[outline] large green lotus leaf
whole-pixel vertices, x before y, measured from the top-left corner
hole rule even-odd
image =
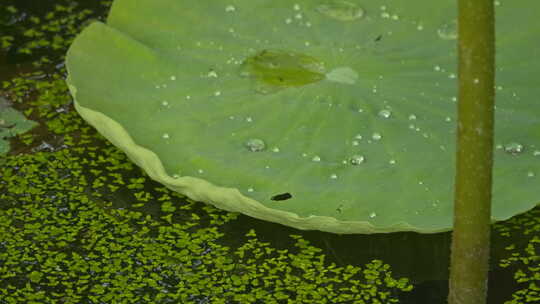
[[[106,23],[93,23],[78,36],[68,54],[69,85],[80,114],[156,180],[189,197],[229,210],[303,229],[316,229],[339,233],[364,233],[401,231],[436,232],[452,229],[452,214],[456,117],[456,8],[453,0],[366,1],[348,0],[232,0],[226,1],[136,0],[116,0]],[[540,1],[497,2],[497,112],[492,220],[502,220],[534,207],[540,199],[540,139],[540,59],[540,17]]]

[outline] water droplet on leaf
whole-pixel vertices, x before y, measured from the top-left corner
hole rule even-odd
[[[361,155],[353,155],[349,160],[352,165],[358,165],[362,164],[365,160],[365,157]]]
[[[328,17],[341,21],[352,21],[357,20],[363,17],[365,13],[364,9],[352,2],[341,0],[335,0],[331,1],[326,1],[315,8],[320,13]]]
[[[385,118],[390,118],[391,114],[391,111],[390,111],[386,109],[382,110],[378,113],[379,118],[380,117]]]
[[[519,154],[524,151],[522,150],[524,149],[523,145],[515,142],[511,142],[513,143],[509,143],[504,146],[504,151],[513,155],[515,155]]]
[[[450,22],[442,25],[437,31],[438,36],[442,39],[447,40],[453,40],[457,39],[458,34],[457,31],[457,22],[458,21],[454,20]]]
[[[339,67],[334,69],[327,74],[326,73],[326,78],[330,81],[342,83],[351,85],[356,83],[356,82],[359,78],[358,74],[356,71],[349,67]]]
[[[254,138],[250,139],[245,142],[245,145],[250,151],[255,152],[263,151],[266,147],[266,145],[264,141],[260,139]]]

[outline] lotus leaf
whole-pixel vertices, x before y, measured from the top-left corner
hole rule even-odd
[[[407,231],[430,233],[450,230],[452,226],[455,159],[457,73],[455,1],[271,0],[186,1],[172,0],[115,0],[106,23],[96,22],[87,27],[75,40],[67,55],[68,83],[80,114],[157,181],[195,200],[203,201],[224,209],[302,229],[315,229],[338,233],[369,233]],[[496,139],[492,221],[503,220],[532,208],[540,202],[540,85],[540,42],[539,1],[528,0],[517,3],[497,1],[497,80]]]

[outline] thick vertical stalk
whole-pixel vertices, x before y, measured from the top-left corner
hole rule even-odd
[[[458,24],[459,88],[457,152],[457,171],[455,181],[454,224],[451,258],[449,304],[479,304],[486,303],[490,229],[493,149],[494,100],[494,13],[493,0],[458,0],[459,17]]]

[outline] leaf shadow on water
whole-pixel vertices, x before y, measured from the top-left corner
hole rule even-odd
[[[322,254],[326,255],[327,262],[334,263],[339,266],[353,265],[361,267],[375,259],[381,260],[390,265],[393,273],[396,277],[405,277],[410,279],[414,286],[412,291],[403,295],[400,300],[401,304],[416,303],[446,303],[446,297],[448,293],[448,283],[450,254],[451,232],[428,234],[421,234],[414,232],[406,232],[364,235],[341,235],[317,231],[303,231],[278,224],[266,222],[240,214],[237,220],[229,223],[223,227],[225,234],[224,241],[233,243],[238,239],[234,236],[242,235],[250,229],[255,229],[261,240],[282,249],[292,248],[293,242],[289,235],[298,234],[315,246],[322,249]],[[491,239],[490,276],[489,280],[488,303],[493,304],[503,303],[511,298],[511,293],[517,289],[517,282],[512,278],[513,273],[512,269],[498,267],[498,261],[509,253],[504,249],[510,243],[508,239],[493,231]],[[526,237],[510,239],[511,243],[526,243]]]

